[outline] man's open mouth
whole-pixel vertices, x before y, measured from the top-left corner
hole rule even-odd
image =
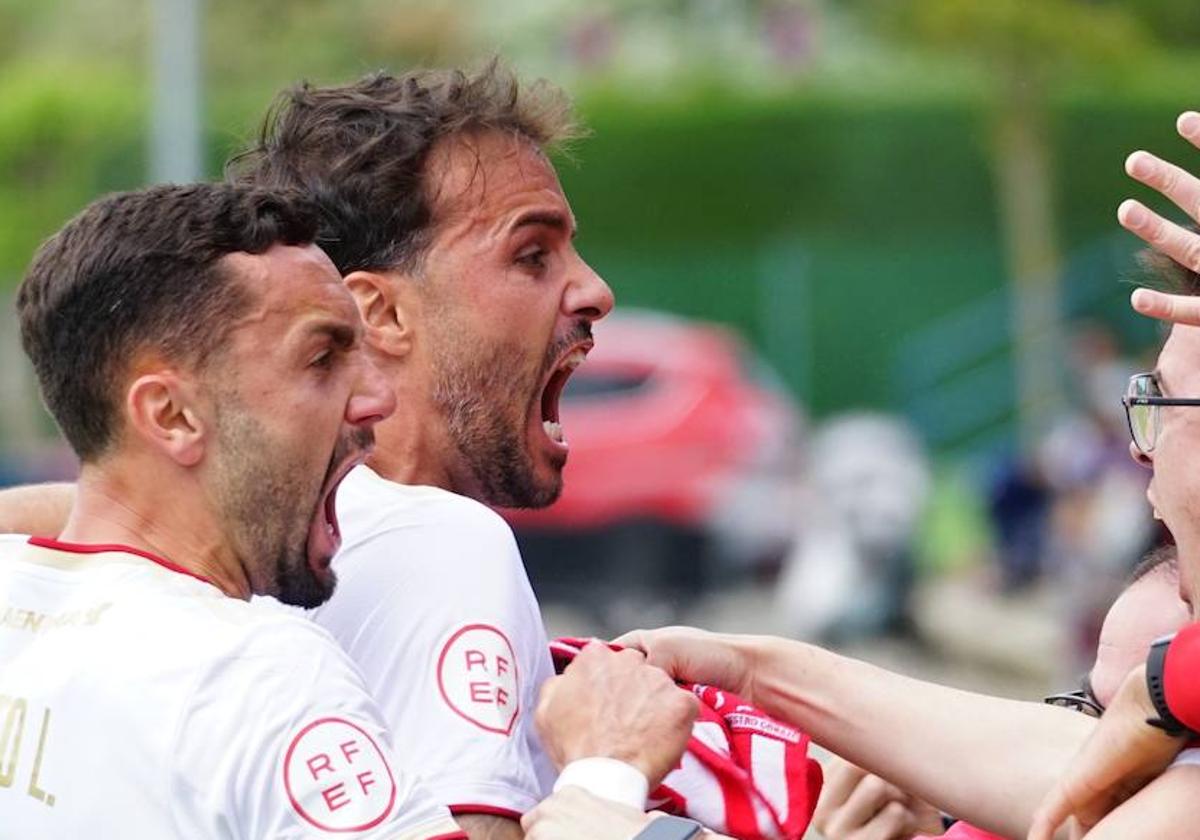
[[[566,446],[566,440],[560,420],[559,407],[563,391],[571,375],[584,361],[593,344],[589,341],[574,346],[561,356],[544,384],[540,400],[542,427],[547,437],[552,441],[562,446]]]
[[[336,551],[340,548],[342,540],[336,509],[336,498],[338,487],[352,469],[365,461],[370,451],[359,449],[352,456],[332,464],[323,485],[322,492],[315,510],[309,536],[309,562],[315,572],[324,572]]]

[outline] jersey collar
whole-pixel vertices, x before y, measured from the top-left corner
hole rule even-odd
[[[214,585],[210,580],[162,557],[138,548],[121,544],[90,544],[67,542],[49,538],[33,536],[29,538],[28,543],[35,546],[57,551],[81,554],[90,554],[116,552],[136,555],[174,572],[188,576],[207,584]]]

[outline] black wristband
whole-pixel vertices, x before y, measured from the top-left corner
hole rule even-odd
[[[1175,737],[1190,733],[1190,729],[1177,719],[1168,706],[1165,694],[1164,680],[1165,662],[1169,646],[1174,636],[1166,636],[1156,640],[1151,644],[1146,664],[1146,679],[1149,695],[1157,714],[1157,718],[1147,718],[1145,723],[1161,730],[1169,736]]]
[[[699,836],[703,830],[703,826],[695,821],[672,816],[661,816],[654,819],[633,838],[633,840],[690,840]]]

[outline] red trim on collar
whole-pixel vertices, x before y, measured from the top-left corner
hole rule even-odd
[[[90,554],[114,552],[132,554],[149,560],[171,571],[188,576],[210,585],[215,585],[208,579],[166,559],[144,550],[121,544],[88,544],[65,542],[54,539],[34,536],[29,538],[28,543],[38,547],[71,553]]]
[[[522,814],[513,809],[482,804],[460,804],[448,806],[452,816],[469,815],[479,815],[492,816],[520,822]]]

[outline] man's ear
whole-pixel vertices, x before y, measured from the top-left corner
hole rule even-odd
[[[172,370],[144,374],[136,378],[126,392],[126,410],[130,431],[184,467],[195,466],[203,457],[212,429],[207,417],[201,410],[199,392],[194,381]]]
[[[410,354],[414,341],[418,301],[414,292],[414,283],[407,276],[356,270],[344,278],[344,283],[354,298],[365,327],[365,340],[368,346],[389,356],[402,357]]]

